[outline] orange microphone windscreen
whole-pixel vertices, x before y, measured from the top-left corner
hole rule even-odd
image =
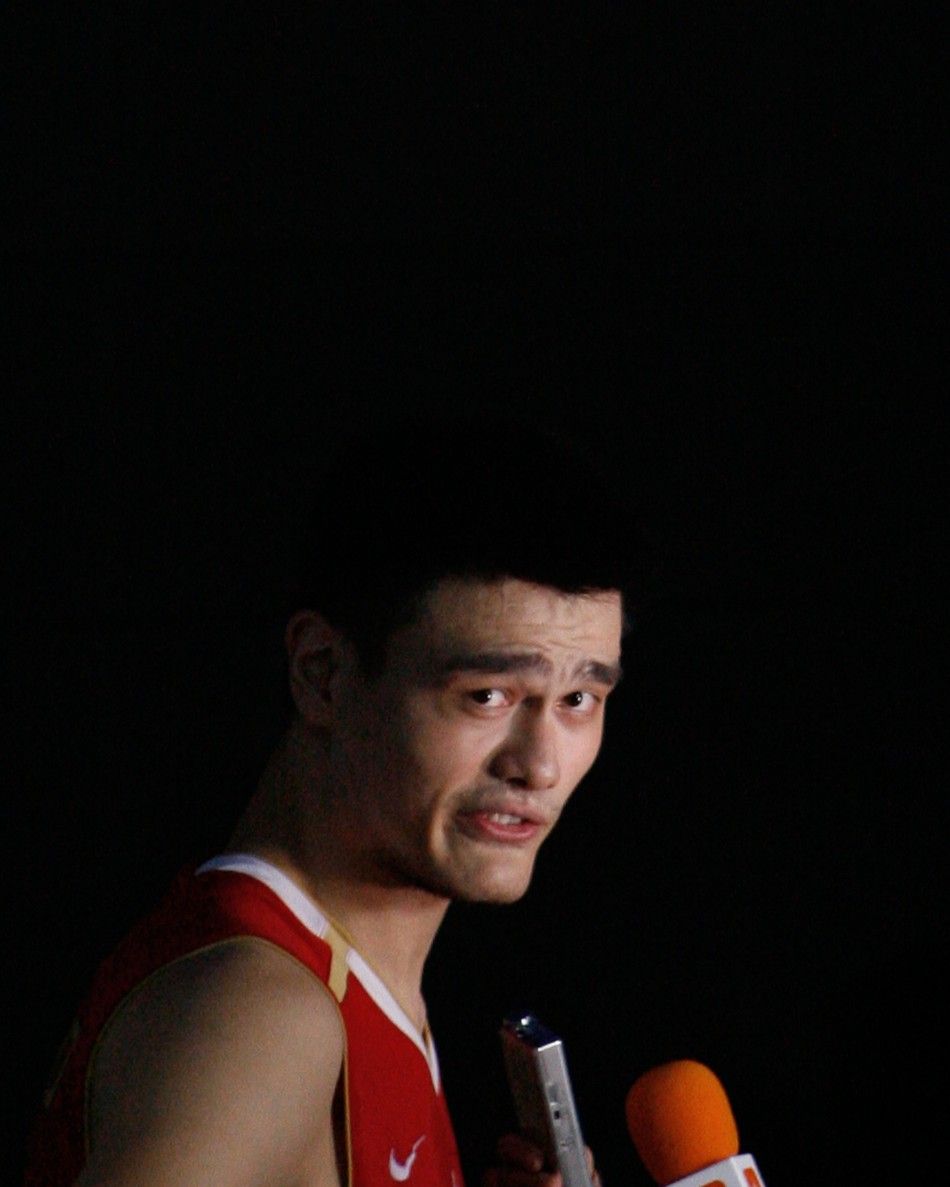
[[[626,1100],[626,1118],[631,1137],[647,1170],[659,1184],[664,1185],[685,1177],[715,1162],[735,1156],[740,1149],[737,1128],[728,1099],[720,1082],[713,1072],[702,1064],[691,1060],[678,1060],[651,1069],[638,1078],[629,1091]]]

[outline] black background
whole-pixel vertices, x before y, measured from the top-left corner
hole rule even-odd
[[[934,1082],[943,844],[933,758],[940,438],[933,364],[940,306],[934,125],[937,41],[922,21],[850,7],[746,4],[627,13],[594,4],[564,15],[490,4],[465,17],[448,9],[267,11],[240,4],[177,22],[149,9],[14,10],[10,215],[3,229],[16,367],[7,409],[11,717],[17,742],[6,811],[13,948],[11,1152],[92,967],[183,861],[219,848],[282,725],[281,615],[308,474],[346,424],[456,407],[512,408],[570,431],[600,454],[667,562],[662,586],[638,614],[602,757],[543,854],[529,896],[511,909],[453,908],[430,961],[426,989],[467,1170],[474,1182],[510,1118],[495,1035],[503,1011],[530,1007],[565,1036],[582,1120],[609,1187],[648,1182],[624,1131],[623,1096],[640,1071],[672,1057],[701,1058],[725,1080],[743,1137],[769,1183],[896,1181],[933,1165],[945,1102]],[[530,494],[530,475],[486,493],[486,515]],[[480,481],[475,457],[458,480]]]

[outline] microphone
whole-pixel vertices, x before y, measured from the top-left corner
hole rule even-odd
[[[626,1118],[630,1135],[646,1169],[661,1187],[765,1187],[752,1156],[739,1153],[738,1131],[728,1099],[719,1080],[709,1068],[693,1060],[677,1060],[649,1070],[638,1078],[626,1096]]]

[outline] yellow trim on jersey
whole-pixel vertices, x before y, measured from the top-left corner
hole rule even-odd
[[[349,970],[347,961],[347,957],[350,947],[343,935],[330,923],[323,938],[331,950],[331,962],[328,980],[328,986],[338,1003],[342,1003],[346,990]]]

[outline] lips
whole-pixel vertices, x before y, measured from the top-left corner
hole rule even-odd
[[[507,806],[498,808],[482,808],[460,813],[458,819],[463,832],[477,840],[500,843],[522,844],[535,838],[544,829],[544,822],[537,813],[527,813],[522,809]]]

